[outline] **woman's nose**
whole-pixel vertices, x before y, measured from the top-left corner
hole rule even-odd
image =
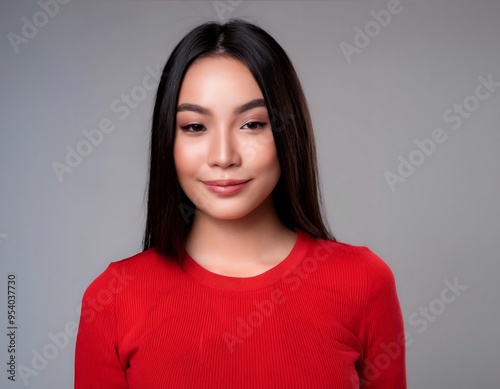
[[[212,166],[217,166],[225,168],[234,164],[240,164],[240,157],[238,149],[238,144],[233,130],[229,128],[220,128],[222,129],[213,130],[208,152],[209,164]]]

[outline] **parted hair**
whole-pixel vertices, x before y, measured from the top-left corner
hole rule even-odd
[[[281,175],[272,195],[275,208],[280,219],[288,228],[305,231],[314,237],[336,241],[324,220],[322,206],[322,197],[319,184],[316,149],[311,119],[304,93],[296,72],[287,54],[274,38],[257,25],[241,19],[230,19],[224,23],[206,22],[190,30],[174,48],[163,69],[156,96],[153,112],[150,145],[149,178],[147,189],[147,214],[143,245],[143,251],[153,248],[162,254],[182,263],[185,255],[184,241],[191,227],[196,207],[179,185],[173,155],[178,98],[183,79],[190,65],[199,58],[210,56],[226,56],[239,60],[249,69],[259,86],[264,98],[268,112],[281,171]]]

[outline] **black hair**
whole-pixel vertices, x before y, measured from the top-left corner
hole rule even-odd
[[[160,253],[181,263],[185,254],[184,241],[192,225],[192,220],[196,207],[179,185],[173,157],[173,151],[176,123],[176,112],[181,84],[188,68],[197,59],[209,56],[227,56],[241,61],[250,71],[261,89],[267,107],[281,171],[281,175],[272,195],[277,214],[284,225],[291,229],[298,229],[306,232],[314,237],[336,241],[335,237],[328,231],[322,216],[322,198],[319,186],[316,149],[311,120],[305,96],[293,65],[283,48],[266,32],[256,25],[241,19],[231,19],[223,24],[216,22],[206,22],[192,29],[174,48],[164,67],[158,88],[153,112],[150,151],[146,228],[143,243],[143,251],[153,247]]]

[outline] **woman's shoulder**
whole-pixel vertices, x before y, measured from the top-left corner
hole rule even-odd
[[[326,239],[314,238],[309,235],[310,241],[310,250],[312,250],[314,255],[320,259],[324,259],[328,258],[332,261],[343,261],[346,263],[356,263],[361,262],[369,266],[382,267],[386,267],[387,264],[384,260],[368,247],[364,245],[358,245],[341,241],[334,241]]]
[[[309,251],[309,262],[315,261],[324,263],[324,270],[337,274],[349,275],[352,278],[358,278],[360,282],[371,284],[394,282],[394,275],[390,267],[386,261],[368,246],[352,244],[342,241],[335,241],[323,239],[313,239]]]
[[[104,293],[103,290],[114,291],[119,291],[134,285],[144,285],[144,281],[150,284],[160,277],[166,278],[170,274],[172,274],[172,270],[180,269],[179,265],[172,259],[166,258],[158,253],[154,248],[151,248],[116,261],[109,262],[105,268],[87,287],[85,294],[89,294]]]
[[[119,260],[113,261],[108,264],[113,267],[128,269],[136,271],[156,271],[164,267],[168,267],[170,265],[177,265],[173,259],[164,256],[158,253],[158,251],[154,248],[150,248],[148,249],[137,253]]]

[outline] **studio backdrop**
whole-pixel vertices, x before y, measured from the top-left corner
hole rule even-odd
[[[324,205],[331,230],[339,241],[369,247],[390,266],[395,276],[405,324],[408,388],[500,389],[499,283],[500,187],[500,2],[495,0],[267,1],[166,1],[2,0],[0,4],[0,123],[0,388],[72,388],[75,341],[83,291],[110,263],[140,252],[144,229],[150,128],[155,93],[164,63],[178,41],[194,26],[207,21],[243,18],[264,28],[284,47],[297,70],[306,95],[313,120]],[[373,364],[373,375],[391,361],[390,349]],[[92,308],[99,311],[105,298]]]

